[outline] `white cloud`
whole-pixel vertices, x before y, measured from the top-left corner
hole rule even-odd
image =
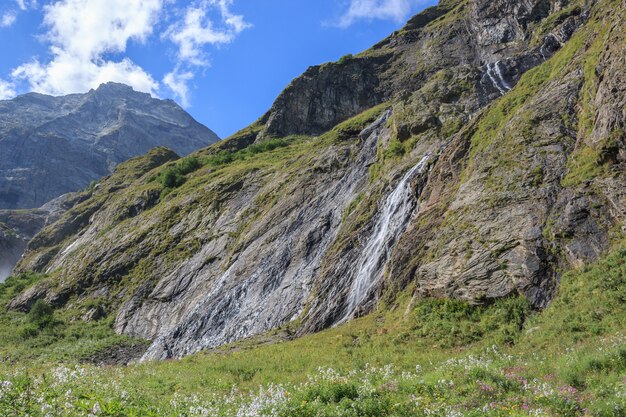
[[[11,98],[15,97],[16,93],[14,86],[12,83],[0,79],[0,100],[10,99]]]
[[[12,26],[15,22],[17,18],[17,17],[16,13],[12,12],[8,11],[10,12],[5,12],[0,19],[0,27],[5,28]]]
[[[165,35],[170,40],[178,46],[178,58],[188,64],[198,66],[208,66],[208,61],[204,55],[204,46],[208,44],[215,45],[231,43],[236,36],[250,25],[245,22],[242,16],[231,13],[230,8],[233,0],[206,0],[196,5],[187,8],[183,21],[170,26]],[[218,28],[208,15],[212,8],[218,8],[221,15],[222,25]]]
[[[50,42],[51,61],[44,63],[35,61],[21,65],[13,71],[12,75],[15,79],[27,81],[32,91],[56,95],[85,91],[107,81],[115,81],[125,83],[140,91],[154,93],[158,88],[158,83],[145,71],[127,58],[116,61],[105,59],[106,54],[125,52],[129,41],[144,42],[151,33],[163,5],[163,0],[61,0],[44,7],[44,24],[48,29],[45,39]]]
[[[21,65],[12,72],[12,77],[16,80],[23,80],[28,82],[31,91],[54,95],[60,95],[79,92],[84,92],[91,88],[95,88],[101,84],[110,81],[122,83],[132,86],[135,90],[150,93],[156,92],[159,86],[152,76],[135,64],[130,59],[125,58],[118,62],[102,60],[85,60],[58,50],[58,53],[53,60],[46,64],[35,61]]]
[[[351,0],[347,12],[338,20],[338,26],[343,27],[347,27],[359,20],[369,20],[374,19],[389,20],[393,20],[397,22],[402,22],[408,17],[414,5],[424,3],[419,0]]]
[[[44,23],[51,29],[47,36],[53,43],[72,55],[83,58],[95,58],[106,52],[123,52],[130,40],[144,41],[151,33],[155,22],[162,7],[163,0],[63,0],[45,7]]]
[[[22,11],[26,11],[30,8],[36,8],[38,4],[36,0],[15,0],[18,6]]]
[[[39,38],[48,44],[49,59],[35,58],[13,69],[8,83],[0,85],[3,96],[14,95],[16,89],[21,90],[27,85],[29,90],[54,95],[84,92],[105,82],[112,81],[128,84],[136,90],[153,94],[168,92],[180,100],[184,107],[190,106],[191,84],[199,67],[208,67],[207,46],[228,44],[233,41],[237,35],[250,26],[241,15],[231,12],[233,0],[97,0],[48,0],[41,3],[45,33]],[[173,44],[176,48],[176,63],[160,82],[143,68],[131,60],[127,55],[128,44],[142,45],[149,40]],[[40,7],[36,0],[15,0],[19,9],[26,10]]]
[[[184,107],[189,107],[190,89],[188,85],[194,77],[190,67],[205,67],[210,65],[205,52],[206,45],[216,45],[227,44],[233,41],[237,35],[251,26],[244,20],[243,16],[232,13],[230,9],[234,0],[204,0],[187,8],[182,21],[170,26],[163,36],[178,46],[178,64],[175,69],[164,77],[163,82],[180,100]],[[220,19],[217,25],[211,18],[211,12],[216,9],[219,13]]]
[[[190,91],[188,84],[194,78],[194,74],[190,71],[181,71],[177,68],[164,76],[163,82],[175,95],[180,101],[183,107],[190,107]]]

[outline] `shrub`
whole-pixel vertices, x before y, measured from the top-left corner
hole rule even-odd
[[[39,328],[35,325],[31,324],[27,324],[19,330],[19,336],[24,339],[28,339],[33,338],[38,335],[39,331]]]
[[[167,168],[157,177],[162,186],[167,189],[171,189],[179,187],[185,183],[186,179],[186,175],[199,169],[202,165],[198,158],[192,156],[182,159],[174,165]]]
[[[30,310],[28,314],[28,321],[32,324],[36,326],[40,329],[44,328],[49,327],[54,323],[54,310],[51,305],[43,300],[37,300]]]
[[[184,183],[184,177],[177,172],[175,168],[169,168],[163,172],[160,181],[164,188],[174,188],[178,187]]]
[[[183,175],[193,172],[199,169],[202,165],[199,160],[199,159],[194,156],[190,157],[184,158],[177,164],[178,171]]]
[[[358,386],[352,382],[342,382],[334,381],[332,382],[326,382],[311,386],[304,395],[308,402],[317,401],[325,404],[334,403],[338,403],[345,399],[354,400],[359,397]]]
[[[402,156],[405,154],[405,150],[404,146],[400,141],[396,139],[397,140],[392,140],[389,144],[389,146],[385,153],[386,158],[387,157],[397,157]]]
[[[295,138],[276,138],[263,141],[263,142],[253,144],[245,148],[235,152],[223,151],[209,157],[205,160],[207,165],[216,167],[229,164],[230,163],[238,160],[242,160],[260,153],[269,152],[276,149],[289,146]]]
[[[429,337],[435,339],[444,347],[450,347],[466,345],[490,337],[495,342],[507,344],[513,344],[520,333],[526,320],[531,313],[531,307],[528,301],[521,296],[496,300],[492,304],[482,305],[472,305],[465,301],[445,299],[427,299],[420,301],[413,313],[413,330],[422,337]]]
[[[338,62],[339,65],[344,65],[346,64],[354,58],[352,54],[348,54],[341,57]]]

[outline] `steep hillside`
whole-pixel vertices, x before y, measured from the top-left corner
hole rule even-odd
[[[87,198],[34,238],[17,270],[42,272],[48,276],[12,299],[10,309],[27,312],[39,298],[64,311],[81,311],[95,303],[120,333],[153,341],[143,359],[180,357],[284,326],[299,336],[348,321],[408,292],[416,298],[456,298],[478,306],[520,294],[536,309],[545,308],[554,296],[562,272],[598,259],[623,234],[625,209],[626,73],[625,7],[623,1],[513,1],[449,0],[413,18],[404,28],[364,53],[310,69],[291,83],[261,120],[230,138],[186,158],[161,165],[134,161],[87,192]]]
[[[104,330],[106,320],[89,323],[70,319],[72,310],[55,311],[53,317],[0,311],[0,416],[28,415],[36,417],[139,417],[261,417],[336,417],[340,416],[369,417],[531,417],[622,417],[626,415],[626,352],[624,331],[626,327],[626,248],[623,243],[601,260],[582,269],[565,274],[554,302],[542,313],[533,313],[522,296],[501,299],[489,306],[478,306],[455,300],[416,300],[404,295],[384,309],[349,323],[288,342],[289,328],[176,361],[151,362],[123,367],[89,365],[94,359],[99,363],[120,360],[121,349],[102,348],[116,336]],[[27,277],[0,286],[0,302],[5,302]],[[133,345],[117,336],[127,353]]]
[[[93,181],[111,173],[116,165],[132,157],[140,155],[157,146],[166,146],[184,155],[217,141],[218,137],[208,129],[198,123],[174,102],[154,99],[147,94],[139,93],[124,85],[109,83],[85,94],[76,94],[63,97],[54,97],[37,94],[27,94],[8,101],[0,101],[0,209],[27,209],[38,208],[53,199],[67,193],[82,190]]]
[[[0,210],[0,282],[11,275],[13,268],[20,260],[26,248],[29,241],[46,226],[57,220],[63,212],[77,203],[80,196],[74,195],[66,194],[47,203],[39,209],[25,210]]]

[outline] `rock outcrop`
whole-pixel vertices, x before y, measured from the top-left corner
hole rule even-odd
[[[183,156],[219,140],[212,131],[198,123],[171,100],[158,100],[120,84],[108,83],[85,94],[77,94],[61,97],[54,97],[31,93],[6,101],[0,101],[0,209],[29,209],[36,208],[61,195],[83,189],[93,181],[111,173],[116,165],[132,157],[140,155],[157,146],[167,146]]]
[[[104,300],[118,332],[153,340],[145,359],[178,357],[284,326],[295,335],[316,331],[372,311],[383,297],[389,301],[405,290],[415,297],[453,297],[479,304],[521,293],[538,309],[547,305],[555,293],[561,272],[596,259],[615,238],[625,234],[626,184],[624,91],[626,6],[621,1],[499,0],[448,0],[411,19],[407,26],[364,53],[311,69],[294,81],[259,122],[228,139],[194,154],[201,166],[163,154],[152,154],[121,166],[85,199],[34,238],[17,270],[43,272],[50,275],[12,300],[10,308],[25,310],[41,297],[58,308],[95,299]],[[170,181],[160,181],[175,172],[184,173]]]
[[[31,239],[41,231],[46,226],[56,222],[65,211],[70,207],[76,204],[81,197],[78,195],[67,194],[54,199],[38,209],[24,210],[0,210],[0,282],[4,281],[11,273],[15,265],[19,262]]]

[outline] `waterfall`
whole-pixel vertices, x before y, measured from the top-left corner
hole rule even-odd
[[[498,90],[502,94],[504,94],[510,90],[511,90],[511,86],[506,82],[501,71],[500,64],[502,63],[499,61],[487,65],[487,70],[486,74],[489,78],[491,82]]]
[[[351,318],[355,311],[382,277],[382,273],[391,251],[400,236],[405,230],[417,207],[417,201],[411,189],[410,181],[416,175],[424,173],[433,154],[428,152],[414,167],[407,172],[386,200],[374,227],[372,234],[365,246],[356,265],[354,279],[348,297],[344,315],[337,323],[343,322]]]
[[[510,91],[512,87],[507,83],[501,71],[501,61],[497,61],[494,65],[496,73],[502,85],[506,91]]]

